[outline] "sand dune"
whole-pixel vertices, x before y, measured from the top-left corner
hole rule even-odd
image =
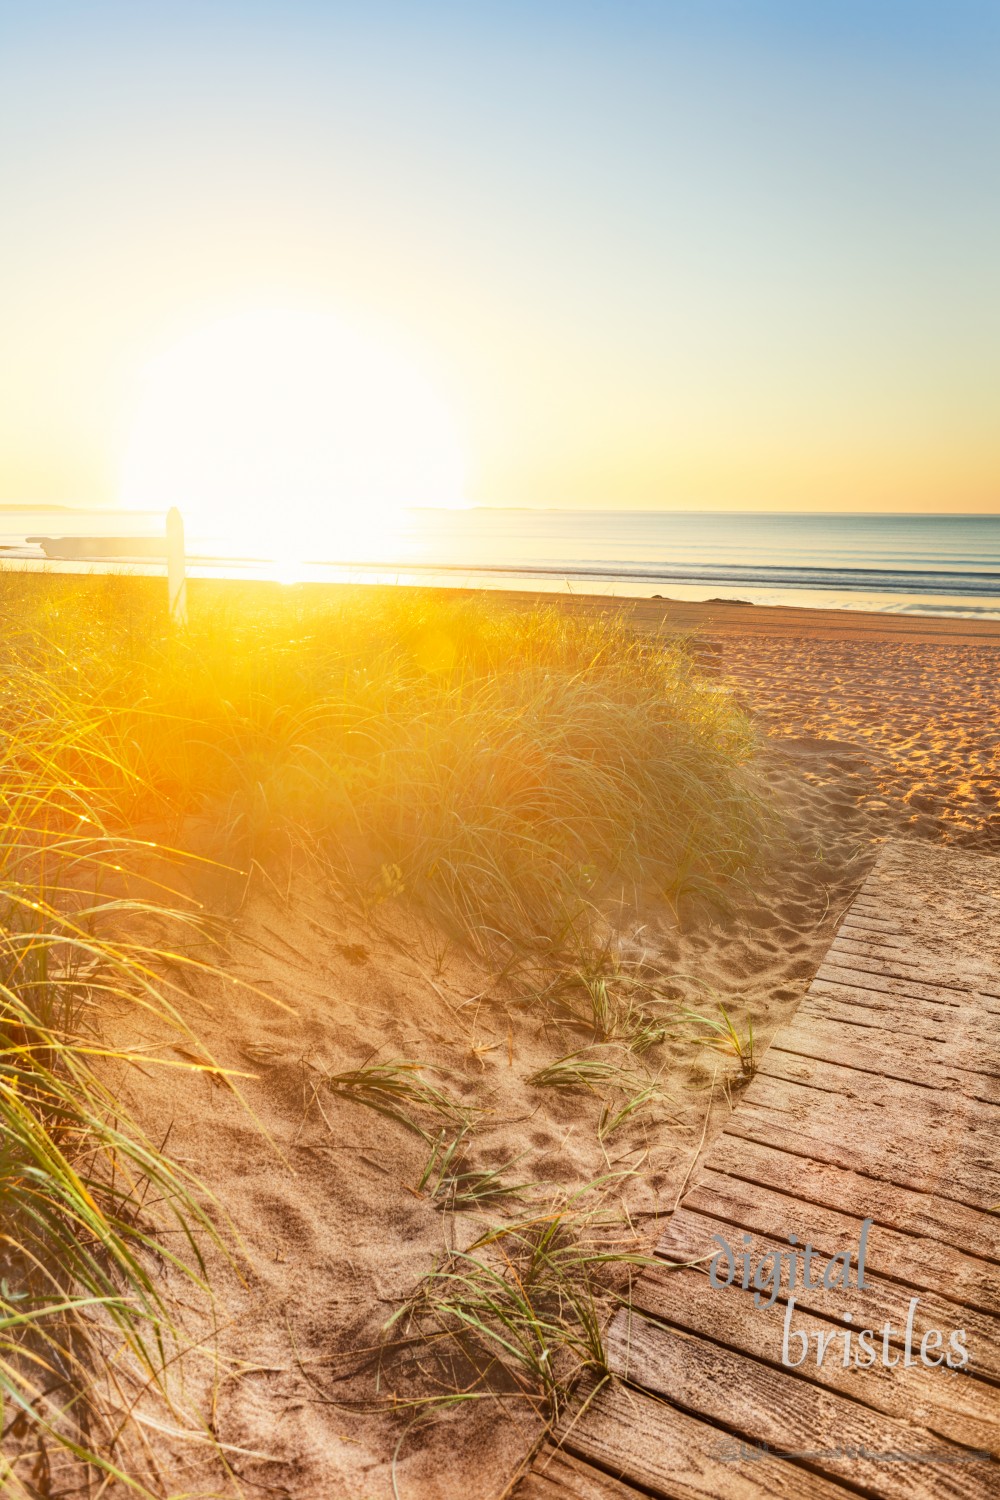
[[[192,1019],[218,1063],[251,1075],[239,1083],[252,1117],[231,1091],[205,1075],[181,1075],[170,1096],[171,1149],[201,1175],[231,1214],[247,1251],[242,1277],[215,1258],[221,1363],[212,1400],[214,1430],[245,1490],[305,1500],[392,1495],[392,1456],[406,1423],[386,1410],[362,1410],[374,1397],[371,1376],[354,1374],[353,1352],[377,1342],[380,1326],[447,1246],[470,1241],[480,1226],[471,1216],[442,1214],[418,1185],[428,1148],[398,1124],[323,1091],[323,1076],[375,1056],[419,1058],[444,1069],[451,1088],[483,1111],[475,1145],[477,1165],[500,1166],[516,1158],[515,1179],[560,1187],[578,1186],[606,1171],[636,1169],[622,1196],[637,1227],[650,1236],[740,1094],[735,1063],[676,1035],[655,1057],[673,1099],[601,1148],[596,1131],[602,1101],[590,1094],[561,1095],[526,1082],[532,1070],[582,1042],[579,1032],[531,1003],[523,985],[498,980],[391,901],[366,918],[302,887],[285,898],[259,895],[240,918],[233,954],[237,973],[289,1008],[208,985],[193,1004]],[[644,968],[675,1002],[707,1010],[722,1001],[741,1030],[751,1018],[761,1047],[794,1011],[881,839],[892,835],[1000,849],[998,629],[965,637],[956,627],[811,616],[805,611],[707,610],[636,605],[637,624],[658,631],[699,627],[721,688],[739,693],[757,714],[762,734],[761,771],[782,818],[761,879],[718,902],[692,899],[676,911],[651,902],[623,943],[623,958]],[[396,1480],[402,1500],[491,1500],[505,1493],[541,1429],[525,1405],[488,1403],[459,1409],[411,1432],[399,1447]],[[162,1081],[134,1077],[128,1099],[140,1113],[164,1126]],[[186,1447],[171,1479],[198,1490],[210,1477]],[[209,1332],[192,1310],[191,1337]]]

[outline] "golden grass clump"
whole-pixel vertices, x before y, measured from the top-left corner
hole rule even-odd
[[[162,1295],[163,1272],[171,1267],[191,1282],[202,1283],[197,1233],[214,1233],[194,1184],[130,1123],[110,1083],[127,1058],[103,1042],[98,1017],[110,1008],[139,1007],[177,1025],[158,949],[125,933],[127,916],[171,918],[165,908],[118,897],[106,889],[119,874],[129,843],[103,829],[91,783],[108,781],[107,743],[101,716],[74,686],[74,665],[32,634],[6,629],[0,649],[0,1338],[0,1492],[13,1495],[67,1493],[88,1469],[122,1477],[143,1467],[133,1413],[158,1395],[169,1403],[166,1374],[177,1332]]]
[[[197,820],[206,852],[242,868],[308,852],[344,889],[370,905],[402,891],[480,950],[558,944],[611,896],[628,901],[639,885],[674,896],[736,875],[749,863],[762,826],[744,769],[752,747],[748,721],[725,694],[703,679],[683,646],[642,638],[614,615],[592,620],[553,608],[517,609],[494,599],[364,587],[340,592],[226,585],[193,588],[191,630],[168,634],[153,579],[90,580],[48,610],[45,632],[65,651],[70,691],[102,718],[107,767],[91,766],[104,793],[106,818],[117,826],[167,822],[177,843],[192,840]]]

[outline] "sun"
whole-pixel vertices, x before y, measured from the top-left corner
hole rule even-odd
[[[405,506],[454,506],[462,503],[463,469],[461,445],[447,404],[418,368],[394,350],[326,312],[266,310],[233,315],[194,330],[151,360],[138,379],[122,464],[120,499],[127,508],[165,510],[178,505],[191,535],[221,545],[231,554],[330,561],[379,559],[391,554],[395,515]]]

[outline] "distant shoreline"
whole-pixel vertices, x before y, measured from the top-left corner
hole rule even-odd
[[[764,607],[827,608],[855,611],[1000,618],[1000,515],[959,516],[795,513],[650,512],[472,509],[404,511],[390,525],[340,529],[336,516],[306,518],[289,508],[264,525],[232,526],[232,535],[200,529],[193,517],[186,530],[189,577],[274,578],[284,582],[359,582],[590,594],[643,599],[663,594],[690,603],[720,596]],[[163,565],[150,561],[162,545],[164,518],[159,512],[19,511],[9,506],[0,512],[0,544],[9,567],[55,566],[73,570],[124,565],[143,572]],[[53,561],[48,564],[26,538],[42,543]]]
[[[554,592],[528,588],[485,590],[480,588],[420,583],[377,583],[311,579],[291,586],[311,594],[383,591],[474,599],[488,593],[496,606],[521,611],[551,606],[575,615],[623,614],[639,629],[658,635],[673,634],[739,638],[768,637],[777,640],[820,640],[1000,647],[1000,618],[965,615],[924,615],[825,607],[812,604],[755,604],[742,600],[715,598],[701,602],[674,598]],[[44,580],[77,576],[82,584],[102,586],[106,578],[117,573],[165,589],[164,573],[96,566],[85,570],[79,565],[62,567],[40,564],[16,569],[28,589],[45,587]],[[195,577],[188,579],[191,602],[216,595],[220,601],[235,594],[262,605],[277,593],[285,594],[290,586],[276,579]]]

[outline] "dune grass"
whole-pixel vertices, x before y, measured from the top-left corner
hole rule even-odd
[[[449,1140],[447,1130],[442,1130],[434,1140],[417,1187],[418,1193],[425,1193],[438,1209],[453,1212],[480,1209],[501,1201],[520,1197],[531,1184],[506,1181],[504,1175],[516,1166],[521,1157],[517,1157],[495,1168],[476,1168],[466,1159],[469,1146],[469,1126],[465,1125]]]
[[[616,1055],[592,1048],[582,1049],[558,1058],[530,1075],[526,1082],[538,1087],[547,1087],[565,1091],[585,1090],[593,1092],[612,1087],[627,1089],[632,1087],[639,1081],[633,1071],[623,1066]]]
[[[161,581],[119,577],[61,578],[0,573],[0,1209],[0,1429],[15,1437],[14,1467],[0,1474],[0,1488],[45,1488],[53,1462],[135,1477],[125,1414],[138,1383],[161,1384],[174,1332],[155,1268],[172,1264],[197,1281],[199,1234],[213,1231],[201,1190],[124,1116],[113,1079],[127,1061],[103,1040],[106,1016],[118,1006],[142,1006],[179,1025],[170,997],[177,966],[196,961],[197,925],[189,910],[128,894],[147,839],[205,856],[233,870],[231,900],[278,865],[330,882],[369,916],[392,901],[411,901],[445,930],[491,959],[587,952],[594,932],[644,890],[676,899],[737,877],[752,864],[764,822],[745,769],[752,747],[749,725],[730,700],[703,682],[684,647],[640,639],[623,622],[403,590],[324,591],[192,586],[190,630],[167,629]],[[553,1337],[581,1363],[599,1363],[587,1255],[567,1247],[565,1214],[550,1227],[503,1230],[507,1270],[468,1251],[419,1313],[448,1321],[494,1308],[513,1339],[512,1374],[555,1401],[546,1366]],[[413,1111],[462,1124],[457,1105],[402,1064],[386,1075],[329,1079],[332,1092],[373,1104],[432,1137]],[[656,1015],[616,1004],[598,977],[582,985],[595,1039],[625,1036],[637,1052],[660,1039]],[[499,1185],[456,1164],[435,1162],[427,1179],[450,1200],[494,1194]],[[143,916],[165,920],[175,937],[167,947],[140,938]],[[479,1329],[501,1359],[507,1334]]]
[[[112,1085],[114,1069],[127,1066],[127,1056],[103,1041],[99,1015],[136,1007],[178,1027],[166,965],[199,967],[199,959],[164,951],[127,926],[138,918],[189,928],[191,914],[149,901],[126,900],[108,889],[120,877],[129,842],[103,828],[92,785],[107,778],[107,743],[100,717],[73,690],[73,664],[49,653],[35,635],[3,633],[0,711],[0,1428],[4,1444],[0,1488],[5,1495],[62,1493],[72,1474],[95,1469],[130,1483],[144,1466],[130,1410],[143,1391],[171,1400],[165,1377],[178,1332],[162,1294],[164,1270],[171,1269],[204,1289],[198,1237],[215,1233],[197,1185],[130,1122]]]
[[[748,1017],[746,1032],[741,1034],[723,1005],[718,1001],[719,1018],[704,1015],[688,1009],[681,1009],[680,1016],[684,1022],[705,1028],[707,1035],[703,1033],[697,1038],[700,1044],[735,1058],[739,1064],[742,1077],[748,1081],[755,1075],[757,1068],[757,1059],[752,1017]]]
[[[405,1058],[369,1063],[357,1068],[323,1076],[323,1086],[336,1096],[361,1104],[395,1120],[430,1143],[432,1138],[419,1116],[444,1117],[457,1126],[468,1124],[469,1109],[443,1089],[427,1081],[423,1074],[432,1070],[424,1063]]]
[[[640,1056],[667,1039],[672,1033],[673,1006],[650,985],[648,976],[622,965],[605,945],[583,964],[550,970],[539,986],[539,999],[550,1008],[556,1018],[590,1034],[593,1043],[618,1042]]]
[[[563,1413],[578,1378],[586,1372],[606,1377],[608,1369],[603,1333],[610,1290],[625,1268],[657,1264],[639,1251],[637,1238],[605,1201],[616,1180],[611,1176],[538,1206],[527,1218],[489,1228],[465,1249],[447,1253],[383,1327],[383,1353],[395,1389],[412,1387],[414,1408],[446,1407],[459,1399],[526,1399],[550,1425]]]
[[[77,593],[47,607],[38,627],[72,659],[75,694],[105,716],[107,815],[118,827],[156,820],[168,827],[175,842],[191,839],[193,819],[210,829],[212,850],[244,870],[282,857],[310,857],[368,910],[403,894],[476,949],[494,955],[513,947],[552,950],[586,933],[596,909],[611,898],[628,902],[639,885],[675,899],[686,891],[716,888],[750,864],[763,826],[745,771],[752,747],[749,723],[728,697],[704,681],[683,646],[649,641],[614,616],[592,621],[550,608],[517,611],[486,598],[455,598],[415,590],[358,589],[331,597],[318,590],[192,590],[192,628],[181,636],[166,631],[153,579],[76,580]],[[83,600],[80,582],[93,585],[98,604]]]

